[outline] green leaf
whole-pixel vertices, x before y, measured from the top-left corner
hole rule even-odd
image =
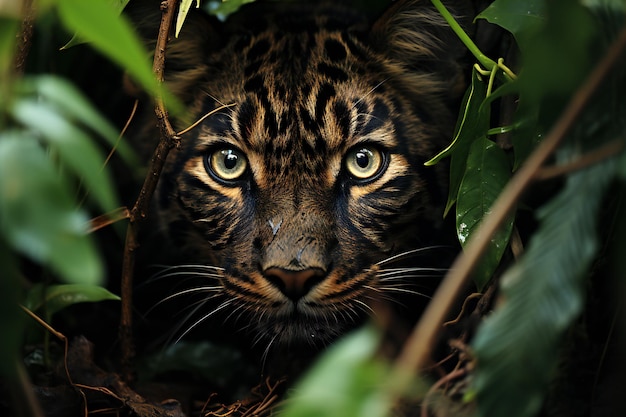
[[[84,212],[76,210],[68,188],[35,138],[23,132],[15,131],[7,131],[0,136],[0,232],[12,248],[38,262],[48,265],[66,281],[77,283],[98,284],[102,278],[102,265],[95,247],[87,234],[88,219]]]
[[[508,271],[502,278],[503,303],[495,313],[485,319],[472,343],[478,364],[473,386],[476,393],[480,416],[493,416],[528,417],[537,415],[557,363],[558,347],[563,333],[580,312],[583,305],[585,284],[583,279],[598,246],[595,224],[607,185],[611,182],[616,168],[615,161],[607,161],[601,164],[573,174],[568,179],[565,189],[538,213],[541,223],[540,229],[534,235],[522,260]]]
[[[225,19],[231,14],[236,12],[242,5],[254,2],[256,0],[227,0],[221,1],[210,1],[207,3],[206,10],[210,13],[216,16],[221,19]]]
[[[532,48],[532,44],[526,42],[528,35],[534,31],[545,19],[544,14],[545,0],[527,0],[523,1],[515,0],[496,0],[482,12],[477,15],[476,19],[485,19],[491,23],[496,24],[500,26],[513,34],[524,52],[527,48]]]
[[[455,203],[461,181],[465,172],[465,165],[469,148],[474,140],[485,135],[489,126],[489,112],[481,110],[481,106],[485,99],[487,91],[487,86],[476,69],[472,70],[472,81],[463,98],[463,102],[462,109],[457,120],[454,138],[449,146],[432,159],[425,164],[428,165],[433,165],[450,154],[450,184],[448,192],[448,199],[444,213],[444,218]]]
[[[147,53],[133,30],[131,25],[123,15],[118,15],[114,9],[104,0],[57,0],[59,14],[65,26],[124,69],[141,85],[154,96],[158,95],[162,90],[152,72]],[[178,101],[171,95],[164,92],[169,109],[177,113],[182,107]]]
[[[453,152],[459,143],[464,143],[464,141],[458,139],[462,136],[464,138],[475,136],[474,139],[485,132],[479,131],[474,135],[467,132],[473,132],[476,124],[485,124],[483,123],[477,123],[479,116],[479,109],[486,96],[487,86],[478,72],[474,68],[472,72],[471,84],[466,91],[462,101],[461,107],[462,111],[459,114],[455,129],[455,133],[451,144],[434,157],[425,163],[426,166],[436,165],[439,161],[448,156]]]
[[[2,81],[0,84],[0,97],[3,97],[0,101],[0,111],[3,111],[8,96],[8,91],[11,84],[7,82],[13,74],[14,59],[13,58],[15,50],[16,35],[20,26],[19,13],[19,7],[15,16],[9,15],[3,15],[1,10],[3,6],[0,5],[0,78]],[[9,11],[4,12],[9,14]]]
[[[346,337],[329,349],[314,367],[296,387],[287,402],[287,406],[281,416],[288,417],[336,417],[355,416],[382,417],[388,415],[391,405],[391,399],[384,388],[388,370],[383,364],[374,360],[374,355],[380,339],[372,327],[366,327]]]
[[[74,85],[63,78],[47,75],[41,75],[36,77],[23,80],[20,90],[27,93],[36,94],[39,100],[45,100],[60,110],[68,119],[77,121],[97,133],[111,145],[124,159],[130,165],[135,166],[139,164],[138,159],[132,148],[124,141],[118,141],[118,131],[100,113]]]
[[[99,286],[82,284],[74,284],[54,285],[46,286],[39,284],[31,289],[27,295],[25,302],[25,306],[34,312],[45,306],[45,311],[49,317],[62,310],[75,304],[86,302],[96,302],[108,300],[115,300],[119,301],[120,297]]]
[[[175,36],[178,37],[189,10],[193,1],[194,0],[182,0],[180,4],[178,13],[177,17],[176,26]],[[200,6],[200,0],[196,0],[196,7],[199,8]]]
[[[524,34],[524,41],[529,46],[522,49],[524,66],[517,81],[520,91],[518,108],[515,116],[516,124],[522,127],[511,135],[515,152],[515,167],[520,166],[556,119],[575,90],[580,85],[590,70],[597,54],[603,50],[604,46],[597,38],[597,27],[589,11],[578,3],[568,0],[550,0],[543,5],[545,17],[540,23]]]
[[[482,221],[489,214],[493,204],[509,180],[511,173],[509,161],[504,151],[491,141],[485,138],[481,138],[472,144],[467,161],[467,168],[460,187],[457,200],[456,221],[457,235],[462,246],[466,246]],[[505,223],[491,240],[489,248],[474,273],[474,281],[479,290],[488,282],[496,268],[508,244],[513,224],[513,216],[509,216]]]
[[[107,2],[117,15],[120,15],[130,0],[106,0]],[[74,46],[79,45],[86,42],[78,35],[74,35],[68,43],[60,49],[68,49]]]
[[[60,114],[47,103],[31,99],[22,99],[15,102],[12,109],[13,116],[25,126],[29,127],[49,143],[58,153],[62,163],[73,171],[84,183],[104,210],[109,212],[118,206],[113,189],[112,182],[107,171],[102,169],[104,161],[90,137],[80,129],[70,123],[64,115]]]

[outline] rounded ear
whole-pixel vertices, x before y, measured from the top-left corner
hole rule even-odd
[[[450,87],[460,84],[460,93],[464,84],[463,75],[461,71],[463,60],[468,55],[465,47],[436,8],[432,4],[430,0],[398,0],[376,21],[372,28],[371,35],[371,41],[373,46],[389,58],[402,66],[406,70],[440,75],[442,80],[447,80]],[[471,27],[472,7],[469,0],[444,1],[446,7],[467,32]],[[456,88],[452,89],[451,93],[455,94]]]

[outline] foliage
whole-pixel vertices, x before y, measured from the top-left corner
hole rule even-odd
[[[386,416],[391,405],[391,399],[389,391],[385,389],[385,382],[390,374],[388,368],[383,362],[375,360],[374,355],[380,338],[374,328],[366,327],[344,338],[329,350],[312,371],[294,388],[294,392],[287,402],[283,416],[288,417],[346,416],[356,416],[381,417]]]
[[[606,44],[623,25],[624,4],[606,3],[595,9],[570,1],[527,1],[498,0],[478,16],[500,25],[514,35],[521,49],[523,66],[518,78],[500,61],[485,69],[476,67],[462,106],[453,143],[426,164],[431,165],[446,157],[451,159],[450,192],[446,212],[456,203],[457,230],[461,244],[466,244],[500,193],[511,173],[525,161],[548,131],[605,49],[597,46]],[[626,158],[622,156],[608,159],[582,171],[570,173],[562,191],[537,212],[542,225],[532,239],[523,260],[511,268],[502,279],[503,303],[479,329],[473,344],[477,367],[472,387],[466,394],[466,401],[477,401],[477,416],[532,416],[537,414],[554,374],[560,346],[565,332],[580,313],[585,299],[585,279],[599,244],[597,223],[608,186],[624,169]],[[595,100],[573,128],[567,142],[558,153],[557,161],[564,164],[583,157],[584,152],[610,140],[624,141],[624,101],[618,94],[625,89],[623,72],[618,72],[598,94],[602,99]],[[474,276],[478,289],[486,285],[508,244],[514,217],[510,217],[492,239],[492,244]],[[506,97],[515,97],[519,102],[514,120],[507,126],[501,126],[490,117],[493,104]],[[514,142],[509,159],[490,137],[500,133],[510,133]],[[355,406],[349,410],[327,415],[369,415]],[[467,45],[481,63],[491,62],[471,43]],[[317,379],[317,389],[323,389],[331,375]],[[601,19],[613,19],[612,26]],[[340,373],[342,368],[338,364],[334,374]]]
[[[24,301],[24,306],[34,312],[44,309],[46,316],[46,320],[50,321],[51,316],[60,311],[74,304],[86,302],[95,302],[107,300],[119,300],[120,298],[102,287],[82,284],[75,284],[53,285],[46,286],[41,284],[36,284],[28,293]]]
[[[89,216],[119,207],[110,171],[105,165],[102,144],[115,149],[131,165],[137,162],[112,126],[71,83],[61,77],[46,75],[20,77],[12,71],[18,16],[4,11],[0,2],[0,263],[3,275],[0,284],[0,315],[5,343],[0,347],[0,373],[16,376],[15,362],[22,339],[23,319],[16,303],[47,312],[46,318],[72,304],[118,298],[105,289],[102,250],[88,233]],[[489,59],[458,26],[455,30],[477,60],[463,101],[452,143],[427,163],[431,165],[450,158],[450,190],[445,213],[454,213],[459,241],[466,248],[514,174],[536,150],[624,23],[625,2],[618,0],[526,0],[497,0],[476,17],[497,24],[513,35],[520,50],[522,67],[517,75],[501,60]],[[554,373],[562,337],[584,307],[586,277],[602,240],[597,225],[611,182],[626,180],[626,160],[622,152],[576,172],[565,172],[564,186],[536,212],[540,228],[533,233],[525,255],[500,278],[502,298],[495,311],[481,323],[471,346],[476,368],[465,400],[477,404],[477,415],[527,417],[537,414]],[[370,327],[351,335],[330,350],[296,388],[283,410],[285,416],[389,416],[397,388],[389,367],[374,358],[380,339]],[[160,93],[144,50],[127,21],[118,14],[128,0],[38,0],[39,19],[52,11],[58,14],[68,32],[76,35],[65,48],[86,42],[124,70],[154,96]],[[624,139],[624,74],[615,72],[573,127],[554,159],[563,166],[580,160],[603,144]],[[488,285],[508,248],[517,217],[512,212],[495,236],[473,275],[475,286],[481,291]],[[175,30],[179,31],[191,6],[206,8],[223,18],[248,0],[228,0],[215,7],[216,2],[182,1]],[[27,294],[22,288],[23,273],[20,269],[23,258],[52,273],[53,283],[36,284]],[[181,348],[164,359],[173,368],[194,367],[207,352],[201,345]],[[499,105],[515,100],[516,110],[512,120],[500,119]],[[439,0],[432,0],[445,15],[445,9]],[[175,99],[166,100],[176,109]]]
[[[2,371],[7,374],[15,374],[18,365],[12,362],[18,350],[24,322],[16,304],[25,297],[21,292],[21,273],[17,267],[22,256],[52,272],[54,277],[73,285],[46,287],[45,297],[39,299],[39,304],[45,301],[49,315],[62,308],[80,302],[116,298],[100,286],[104,280],[103,260],[93,238],[88,235],[89,215],[83,204],[103,212],[109,211],[119,206],[109,170],[105,169],[105,158],[99,142],[105,141],[130,163],[134,163],[134,156],[126,144],[119,142],[117,130],[95,109],[78,89],[62,78],[46,75],[21,77],[12,71],[16,32],[19,28],[19,16],[0,8],[0,17],[3,21],[0,37],[0,64],[4,76],[0,80],[0,234],[3,270],[2,283],[11,289],[0,293],[0,302],[8,311],[0,317],[7,337]],[[88,8],[81,7],[87,3],[68,0],[37,2],[42,17],[54,7],[69,29],[100,46],[103,52],[128,67],[128,71],[153,91],[157,89],[142,48],[130,28],[104,0],[90,2]]]

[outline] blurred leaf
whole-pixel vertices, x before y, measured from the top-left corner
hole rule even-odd
[[[193,0],[182,0],[180,3],[177,17],[176,26],[175,36],[178,37],[181,29],[185,20],[192,3],[193,3]],[[200,0],[196,0],[196,7],[200,8]]]
[[[50,160],[36,139],[23,132],[8,131],[0,134],[0,232],[10,246],[38,262],[48,265],[66,281],[77,283],[98,284],[102,278],[102,266],[96,250],[92,242],[86,234],[88,219],[84,212],[76,210],[68,188],[57,173]]]
[[[615,161],[609,161],[573,174],[568,179],[566,188],[538,213],[541,223],[540,229],[535,233],[522,260],[508,271],[502,279],[503,305],[492,315],[486,318],[474,339],[473,346],[478,365],[473,385],[478,397],[479,416],[504,415],[514,417],[532,417],[539,409],[556,365],[559,342],[565,330],[582,309],[584,294],[584,276],[596,250],[597,242],[595,223],[604,192],[611,180],[616,167]]]
[[[12,75],[14,63],[15,44],[16,40],[16,34],[20,26],[17,16],[8,16],[0,13],[0,78],[3,80],[0,84],[0,112],[2,112],[7,100],[10,83],[5,82],[4,80],[8,80]]]
[[[330,348],[314,367],[296,387],[286,403],[286,408],[280,416],[289,417],[336,417],[357,416],[380,417],[388,415],[391,405],[391,400],[384,389],[388,369],[383,363],[375,361],[374,354],[378,346],[379,337],[372,327],[366,327],[349,335]]]
[[[85,134],[82,130],[73,125],[62,115],[58,113],[46,103],[31,99],[23,99],[15,101],[12,111],[14,118],[34,131],[48,142],[58,153],[62,163],[71,169],[84,183],[104,210],[110,211],[117,207],[113,186],[108,171],[102,169],[104,161],[90,137]]]
[[[116,146],[116,150],[125,160],[129,165],[138,166],[138,160],[132,148],[124,141],[118,141],[118,132],[93,106],[76,87],[64,79],[47,75],[42,75],[23,80],[19,86],[19,91],[23,94],[35,95],[39,101],[44,101],[61,111],[68,120],[75,120],[97,133],[112,146]]]
[[[505,153],[493,142],[485,138],[475,140],[471,147],[467,161],[467,168],[459,189],[456,214],[456,227],[459,240],[464,247],[471,240],[480,223],[489,213],[493,204],[509,180],[511,173],[509,162]],[[514,216],[511,215],[492,239],[488,249],[474,273],[474,280],[479,292],[487,282],[488,282],[496,268],[508,244],[512,228]]]
[[[603,50],[603,45],[597,42],[596,26],[590,13],[577,2],[566,0],[553,0],[544,3],[546,18],[531,32],[526,35],[529,47],[522,50],[524,65],[517,81],[520,89],[519,104],[516,114],[516,123],[522,127],[512,134],[515,153],[515,167],[520,166],[558,116],[573,93],[589,72],[599,51]]]
[[[208,12],[214,15],[223,20],[227,18],[231,14],[236,12],[239,8],[245,4],[251,3],[256,0],[218,0],[216,1],[209,1],[205,7]]]
[[[135,33],[131,25],[123,15],[119,15],[105,0],[57,0],[59,14],[65,26],[124,69],[140,84],[150,93],[155,96],[163,92],[169,109],[177,114],[183,106],[171,95],[162,90],[153,74],[147,53]]]
[[[106,0],[112,9],[118,15],[120,15],[130,0]],[[79,45],[85,43],[83,39],[77,35],[74,35],[67,44],[60,49],[68,49],[74,46]]]
[[[42,284],[38,284],[28,292],[24,305],[32,311],[36,311],[45,306],[46,313],[50,317],[56,313],[74,304],[86,302],[97,302],[107,300],[120,300],[120,297],[99,286],[82,284],[76,284],[54,285],[46,286]]]
[[[535,99],[543,98],[547,95],[556,94],[567,94],[568,99],[574,89],[580,85],[592,66],[597,52],[593,53],[593,40],[595,36],[595,24],[589,11],[578,3],[570,0],[551,0],[546,3],[546,19],[540,27],[528,38],[533,47],[524,52],[524,68],[520,75],[520,82],[523,86],[523,92]]]

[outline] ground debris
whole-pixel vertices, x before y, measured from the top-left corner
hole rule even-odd
[[[124,382],[117,373],[105,371],[94,363],[93,356],[93,344],[83,337],[77,337],[70,344],[64,364],[57,365],[56,374],[54,380],[66,382],[51,386],[35,386],[34,390],[41,405],[47,417],[71,417],[90,414],[96,412],[102,416],[165,417],[186,417],[178,401],[169,399],[159,402],[149,401],[137,393]]]

